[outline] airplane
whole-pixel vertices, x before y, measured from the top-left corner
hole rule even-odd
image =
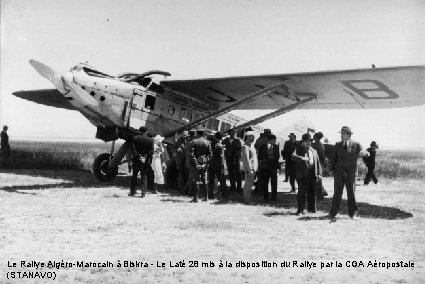
[[[174,143],[175,134],[199,126],[215,131],[239,130],[256,125],[267,120],[295,109],[372,109],[395,108],[423,105],[425,101],[425,66],[406,66],[302,73],[182,80],[167,80],[157,81],[159,76],[170,77],[170,73],[159,70],[153,70],[142,73],[122,73],[115,76],[106,74],[87,64],[81,63],[64,72],[58,72],[45,64],[32,59],[29,62],[36,71],[54,85],[55,89],[16,91],[12,95],[44,105],[78,111],[97,127],[96,137],[106,142],[112,141],[111,153],[103,153],[94,158],[93,173],[100,181],[112,181],[118,173],[118,166],[130,159],[123,159],[132,147],[132,137],[139,134],[138,127],[143,126],[165,138],[165,142]],[[253,120],[244,122],[228,112],[236,109],[259,110],[274,110]],[[119,139],[125,140],[122,146],[114,153],[115,142]]]

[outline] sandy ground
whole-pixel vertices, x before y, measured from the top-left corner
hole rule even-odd
[[[75,283],[300,283],[308,281],[312,283],[425,283],[424,210],[424,181],[382,181],[377,185],[357,188],[357,199],[360,209],[360,218],[356,220],[348,219],[345,200],[336,223],[324,218],[330,208],[331,198],[318,203],[319,213],[295,217],[296,195],[287,193],[290,186],[279,177],[280,203],[270,204],[260,202],[249,206],[239,202],[237,195],[229,204],[214,200],[192,204],[189,197],[180,196],[175,193],[149,194],[144,199],[127,196],[128,177],[121,176],[112,184],[98,184],[89,174],[69,171],[0,171],[0,283],[42,283],[46,282]],[[47,263],[51,261],[72,263],[73,267],[45,268],[22,267],[21,261]],[[413,262],[414,267],[385,268],[368,266],[369,261],[379,263]],[[55,280],[26,278],[29,272],[54,273]],[[80,262],[111,262],[113,267],[76,267]],[[240,262],[262,265],[262,261],[275,262],[278,267],[236,267]],[[332,193],[332,178],[324,181],[326,189]],[[149,267],[126,267],[126,261],[145,265]],[[307,261],[316,267],[301,267]],[[321,269],[321,263],[333,266]],[[178,262],[185,263],[185,267],[179,267]],[[207,263],[209,267],[202,267],[202,262]],[[285,263],[290,267],[280,267]]]

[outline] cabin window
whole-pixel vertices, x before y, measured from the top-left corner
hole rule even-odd
[[[209,129],[213,130],[218,131],[219,127],[219,125],[220,121],[218,119],[214,119],[212,118],[208,120],[206,128],[207,127]]]
[[[213,124],[212,129],[216,131],[220,130],[219,129],[219,125],[220,121],[218,119],[214,119],[213,122]]]
[[[220,132],[224,133],[228,130],[231,129],[231,124],[224,122],[223,121],[220,128]]]
[[[185,108],[181,108],[180,119],[186,121],[184,122],[188,122],[192,121],[192,114],[193,114],[192,110],[190,110]]]
[[[145,108],[152,110],[154,110],[155,103],[156,97],[150,95],[146,95],[145,104]]]

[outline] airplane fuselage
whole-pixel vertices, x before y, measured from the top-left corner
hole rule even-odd
[[[143,84],[136,82],[125,82],[119,79],[100,72],[83,64],[81,64],[71,69],[73,81],[83,92],[70,88],[64,95],[92,124],[98,127],[113,127],[137,129],[141,126],[145,126],[152,132],[161,135],[179,128],[194,120],[207,115],[214,110],[211,106],[188,96],[162,87],[158,85],[150,79]],[[246,121],[243,119],[229,113],[208,120],[201,125],[213,131],[220,131],[224,132]],[[262,127],[256,125],[255,130],[259,133],[263,131]],[[97,102],[90,105],[84,100]]]

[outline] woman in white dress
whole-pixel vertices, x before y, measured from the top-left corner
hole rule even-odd
[[[165,152],[162,142],[165,139],[159,135],[156,135],[153,140],[154,140],[154,150],[152,162],[151,166],[154,172],[154,192],[158,194],[158,191],[159,185],[163,185],[165,183],[164,180],[163,170],[164,164],[162,160],[163,160],[164,150]]]

